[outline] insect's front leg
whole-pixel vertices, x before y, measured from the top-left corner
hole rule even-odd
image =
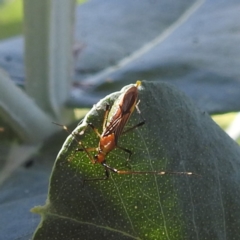
[[[107,121],[109,114],[111,108],[109,104],[107,104],[106,106],[103,122],[103,124],[102,128],[105,129],[107,125]],[[92,128],[92,129],[96,134],[96,136],[97,134],[100,139],[101,135],[98,130],[92,123],[88,123],[88,126]]]
[[[126,160],[126,166],[130,169],[131,169],[131,165],[129,163],[131,157],[133,153],[131,150],[124,148],[120,146],[115,146],[118,148],[126,152],[127,154],[128,152],[128,156]]]
[[[81,146],[81,148],[77,148],[76,147],[75,152],[79,151],[83,151],[86,152],[87,155],[92,163],[95,163],[95,161],[91,155],[90,156],[89,151],[96,151],[96,148],[85,148],[83,144],[82,144],[80,140],[79,142],[77,138],[78,134],[74,132],[70,132],[67,126],[57,123],[53,122],[53,124],[57,125],[63,128],[63,130],[64,130],[71,135],[76,143],[80,146]],[[73,160],[72,159],[72,158],[68,160],[69,161]],[[82,122],[81,120],[80,123]]]
[[[111,108],[109,104],[107,104],[106,107],[104,117],[102,129],[105,129],[107,126],[107,120],[109,116],[109,113]]]
[[[92,128],[92,129],[100,139],[101,135],[98,131],[98,130],[92,123],[88,123],[88,126]]]
[[[97,151],[97,149],[95,148],[87,148],[83,147],[83,146],[82,144],[82,148],[77,148],[76,147],[75,152],[81,151],[79,152],[85,152],[92,163],[94,164],[97,162],[95,160],[89,152],[92,151]]]
[[[143,117],[139,108],[138,107],[139,102],[140,104],[140,100],[139,100],[136,105],[135,107],[141,119],[141,121],[137,124],[131,127],[124,131],[123,132],[122,134],[124,134],[135,129],[136,128],[137,128],[145,124],[146,121]]]
[[[135,129],[136,128],[137,128],[145,124],[145,122],[147,121],[143,120],[142,121],[135,125],[126,130],[122,133],[122,135]]]

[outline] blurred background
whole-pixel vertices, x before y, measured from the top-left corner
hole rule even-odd
[[[108,0],[68,0],[0,0],[0,184],[4,184],[2,190],[7,198],[17,196],[5,190],[14,186],[19,176],[25,172],[21,169],[30,166],[41,148],[55,149],[50,157],[52,163],[66,136],[66,132],[60,137],[51,137],[62,129],[51,123],[72,124],[70,129],[74,129],[77,123],[96,102],[107,94],[119,90],[124,86],[137,80],[164,81],[174,85],[191,98],[202,111],[211,115],[214,121],[230,135],[236,142],[240,143],[240,65],[240,28],[239,19],[240,5],[239,0],[181,0],[114,1]],[[48,177],[43,184],[42,191],[46,191]],[[49,176],[49,167],[45,176]],[[24,189],[30,188],[23,184]]]
[[[237,43],[240,29],[237,19],[238,1],[198,1],[186,0],[180,3],[176,1],[146,1],[140,4],[136,1],[123,1],[117,4],[110,1],[70,1],[66,4],[62,1],[44,1],[0,0],[0,62],[1,98],[2,104],[1,115],[1,137],[5,138],[10,134],[24,142],[38,142],[51,135],[54,131],[49,119],[66,124],[71,123],[75,119],[83,116],[88,108],[105,95],[139,79],[144,79],[154,81],[166,81],[175,85],[193,99],[199,107],[211,114],[214,120],[236,140],[240,137],[238,130],[230,125],[236,117],[239,110],[239,91],[240,87],[239,72],[239,63],[240,51]],[[18,87],[25,92],[19,91]]]
[[[74,119],[72,108],[89,107],[106,94],[138,79],[159,80],[171,82],[179,87],[196,101],[203,109],[212,114],[220,113],[225,115],[213,117],[225,130],[235,118],[239,105],[235,97],[239,91],[239,71],[233,67],[238,67],[239,48],[236,44],[240,29],[234,15],[238,6],[237,1],[216,1],[218,4],[207,1],[185,1],[181,3],[162,1],[150,1],[140,4],[136,1],[124,2],[115,7],[115,3],[100,1],[71,1],[67,4],[44,1],[41,4],[33,1],[11,0],[0,0],[0,67],[13,83],[25,90],[27,94],[42,110],[55,119],[69,123]],[[11,126],[20,136],[25,129],[17,129],[16,122]],[[5,116],[0,117],[4,120],[11,121]],[[19,138],[35,138],[27,135]],[[206,12],[207,6],[212,8]],[[220,68],[225,65],[225,69]],[[71,108],[64,109],[67,106]]]

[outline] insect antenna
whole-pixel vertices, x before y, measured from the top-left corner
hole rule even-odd
[[[58,126],[62,127],[62,129],[66,131],[69,135],[71,135],[76,143],[82,147],[80,148],[75,149],[75,152],[80,151],[84,151],[87,155],[92,163],[95,163],[94,159],[93,159],[88,150],[96,150],[94,149],[96,148],[92,149],[93,148],[89,149],[85,147],[84,146],[82,142],[77,140],[76,135],[71,132],[70,131],[66,125],[63,125],[55,122],[51,122],[54,124]],[[73,157],[67,161],[72,161],[72,158],[75,156],[71,156]],[[81,121],[82,123],[82,120]]]

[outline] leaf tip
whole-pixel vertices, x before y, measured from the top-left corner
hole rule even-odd
[[[32,212],[33,213],[42,215],[46,210],[46,206],[36,206],[32,208],[31,207],[30,212]]]

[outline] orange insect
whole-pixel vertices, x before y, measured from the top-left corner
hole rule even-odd
[[[129,160],[132,154],[131,150],[124,148],[118,145],[118,141],[120,136],[132,130],[145,124],[145,121],[142,117],[142,121],[130,128],[124,131],[123,130],[135,108],[141,117],[141,115],[141,113],[138,107],[139,102],[138,97],[138,87],[142,84],[138,80],[135,85],[131,87],[124,93],[120,96],[119,103],[115,112],[108,123],[109,113],[111,109],[110,105],[107,105],[104,117],[103,126],[103,131],[101,135],[91,122],[87,124],[90,126],[98,136],[100,138],[99,143],[97,148],[85,148],[82,143],[80,143],[76,140],[80,144],[82,148],[78,148],[74,151],[84,151],[87,155],[93,164],[100,163],[105,169],[105,176],[103,177],[87,179],[84,179],[84,181],[102,180],[107,180],[111,172],[119,174],[145,174],[168,175],[172,174],[177,175],[194,175],[198,176],[200,175],[190,172],[182,172],[160,171],[139,171],[123,170],[119,170],[110,166],[106,162],[106,157],[113,149],[118,148],[128,153],[129,154],[128,159]],[[89,153],[91,151],[97,151],[97,153],[94,157]],[[68,132],[67,127],[56,123],[54,123],[61,126]]]
[[[95,151],[97,148],[89,148],[77,149],[77,151],[85,151],[90,159],[92,163],[100,163],[105,169],[105,177],[101,178],[91,179],[85,179],[88,180],[105,180],[109,178],[109,170],[115,173],[123,174],[124,172],[111,167],[106,163],[106,157],[113,149],[118,148],[128,153],[129,154],[128,159],[129,160],[133,152],[123,147],[118,146],[118,140],[121,135],[143,125],[146,121],[144,119],[136,125],[124,131],[123,132],[124,127],[128,121],[135,108],[136,108],[140,115],[140,111],[138,108],[138,87],[142,83],[138,80],[135,85],[131,87],[122,95],[115,113],[113,115],[108,124],[107,123],[108,116],[111,109],[109,105],[106,106],[106,109],[103,124],[103,131],[101,135],[96,128],[90,123],[87,125],[90,126],[100,138],[99,144],[97,150],[97,154],[93,157],[89,153],[89,151]],[[128,173],[130,174],[130,172],[125,172],[125,174]]]
[[[91,122],[87,124],[89,125],[100,138],[99,143],[97,148],[86,148],[76,149],[76,151],[85,151],[92,163],[98,163],[102,165],[105,169],[105,176],[98,178],[86,179],[83,181],[102,180],[108,180],[110,171],[118,174],[149,174],[164,175],[169,174],[188,175],[192,175],[192,172],[167,172],[159,171],[161,172],[153,171],[143,171],[119,170],[110,166],[106,162],[106,157],[113,149],[118,148],[128,153],[129,154],[128,159],[129,160],[133,152],[129,150],[118,145],[118,141],[120,136],[132,130],[145,124],[145,121],[142,117],[142,121],[130,128],[124,131],[123,130],[135,108],[141,116],[140,111],[138,107],[139,102],[138,97],[138,87],[142,84],[138,80],[135,85],[129,88],[121,97],[116,111],[113,115],[108,124],[107,125],[107,120],[109,116],[110,109],[111,109],[109,105],[106,106],[106,109],[103,124],[103,131],[101,135]],[[89,152],[92,151],[96,151],[97,149],[97,153],[93,158]]]

